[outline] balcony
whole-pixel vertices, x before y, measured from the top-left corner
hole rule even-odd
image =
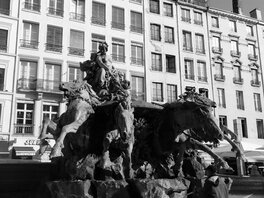
[[[222,54],[223,53],[223,49],[219,47],[212,47],[212,52],[215,53]]]
[[[237,104],[237,109],[244,110],[245,109],[243,104]]]
[[[0,45],[0,52],[7,52],[7,45]]]
[[[190,46],[183,46],[183,50],[192,52],[193,50],[194,49]]]
[[[258,80],[251,80],[251,86],[256,87],[260,87],[260,81]]]
[[[29,3],[25,2],[24,5],[24,9],[30,10],[33,11],[40,12],[40,4]]]
[[[33,134],[33,129],[34,125],[30,124],[15,124],[14,127],[14,133],[17,134]]]
[[[221,74],[215,74],[214,77],[215,80],[218,81],[224,82],[225,80],[225,76]]]
[[[252,61],[257,61],[258,60],[258,56],[253,54],[248,54],[248,59]]]
[[[104,18],[92,17],[91,20],[92,23],[95,24],[105,26],[106,24],[106,20]]]
[[[64,12],[62,11],[64,10],[56,9],[55,9],[51,7],[48,8],[48,13],[52,15],[63,17]]]
[[[124,30],[125,28],[125,24],[116,22],[112,22],[112,28]]]
[[[195,78],[195,76],[193,75],[185,74],[185,79],[192,80],[196,79]]]
[[[135,58],[136,57],[131,57],[131,64],[139,65],[143,65],[143,59]]]
[[[131,25],[130,28],[131,32],[134,32],[142,34],[143,32],[143,27]]]
[[[59,86],[61,82],[61,81],[50,80],[42,79],[38,79],[37,82],[37,90],[40,91],[50,92],[57,93],[63,93],[59,90]]]
[[[194,20],[194,24],[198,25],[203,26],[203,22],[199,20]]]
[[[9,17],[10,13],[10,10],[6,9],[4,9],[0,8],[0,14],[4,15],[8,15]]]
[[[46,50],[49,51],[57,52],[62,53],[62,47],[63,46],[54,44],[46,43]]]
[[[242,85],[243,83],[243,79],[240,77],[233,77],[233,83]]]
[[[38,49],[38,46],[39,42],[31,40],[28,40],[20,39],[20,46],[22,47],[34,49]]]
[[[112,54],[112,60],[118,62],[123,62],[124,64],[125,60],[125,56],[121,56],[116,54]]]
[[[78,48],[69,47],[68,50],[69,48],[69,54],[74,55],[80,56],[84,56],[84,51],[86,50]]]
[[[196,48],[196,53],[205,54],[205,50],[204,49]]]
[[[70,19],[71,19],[84,22],[85,20],[85,15],[80,14],[73,12],[71,12],[70,15]]]
[[[225,102],[223,103],[224,102],[218,104],[219,109],[220,108],[226,108],[226,103]]]
[[[19,79],[18,80],[17,85],[17,89],[23,91],[23,90],[25,91],[36,90],[37,80],[38,79],[31,79],[21,78]]]
[[[191,18],[183,17],[181,17],[182,21],[186,22],[191,23]]]
[[[205,0],[180,0],[178,1],[189,3],[195,5],[206,7],[207,5],[207,1]]]
[[[144,101],[145,99],[145,93],[143,92],[138,92],[135,90],[131,90],[131,99],[134,101]]]
[[[241,54],[241,52],[235,50],[231,50],[230,53],[231,56],[234,57],[240,58]]]
[[[198,81],[205,82],[207,82],[207,77],[202,76],[198,76]]]

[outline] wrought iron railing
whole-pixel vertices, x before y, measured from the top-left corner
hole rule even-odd
[[[143,63],[143,59],[135,58],[136,57],[131,57],[131,64],[139,65],[143,65],[144,61]]]
[[[188,3],[195,5],[206,7],[207,5],[207,1],[205,0],[178,0],[180,1]]]
[[[186,22],[191,23],[191,18],[185,17],[181,17],[182,21]]]
[[[198,80],[202,82],[207,82],[207,77],[203,76],[198,76]]]
[[[85,15],[76,13],[75,12],[71,12],[70,15],[70,19],[78,20],[79,21],[83,21],[84,23],[85,19]]]
[[[222,74],[215,74],[214,77],[215,80],[218,81],[225,81],[225,76]]]
[[[24,9],[35,11],[40,12],[40,4],[37,4],[25,2],[24,5]]]
[[[15,124],[14,127],[14,131],[15,129],[14,133],[17,134],[31,134],[33,133],[33,129],[34,125],[26,124]]]
[[[192,52],[193,50],[194,49],[190,46],[183,46],[183,50],[190,51]]]
[[[194,19],[194,24],[203,26],[203,22],[199,20]]]
[[[236,84],[243,84],[243,79],[240,77],[233,77],[233,82]]]
[[[7,52],[7,45],[0,45],[0,51],[3,52]]]
[[[143,92],[138,92],[134,90],[131,90],[131,99],[135,101],[144,101],[145,99],[145,93]]]
[[[42,79],[38,79],[37,82],[37,90],[40,90],[50,92],[62,92],[59,90],[59,86],[61,82],[61,81],[52,80]]]
[[[231,56],[236,57],[240,57],[241,56],[241,52],[240,52],[236,50],[231,50],[230,52]]]
[[[131,25],[130,28],[131,32],[141,33],[142,34],[144,30],[143,31],[143,27]]]
[[[195,78],[195,76],[193,75],[185,74],[185,79],[194,80]]]
[[[197,48],[196,49],[197,54],[198,53],[205,54],[205,49]]]
[[[18,78],[17,89],[22,90],[36,90],[37,80],[38,79],[32,79],[20,78],[19,80]]]
[[[253,54],[248,54],[248,59],[250,60],[257,61],[258,60],[258,56]]]
[[[54,15],[63,17],[64,12],[62,11],[64,10],[57,9],[50,7],[48,9],[48,13],[52,15]]]
[[[112,22],[112,28],[114,28],[124,30],[125,28],[125,24],[124,23]]]
[[[212,47],[213,54],[214,53],[223,53],[223,49],[219,47]]]
[[[86,50],[78,48],[69,47],[68,50],[69,48],[69,54],[80,56],[84,56],[84,51]]]
[[[4,9],[0,8],[0,14],[6,15],[10,15],[10,10],[6,9]]]
[[[101,25],[105,26],[106,24],[106,20],[104,18],[92,17],[91,20],[92,23],[95,24]]]
[[[121,62],[125,62],[125,56],[118,55],[116,54],[112,54],[112,57],[113,61]]]
[[[260,81],[258,80],[251,80],[251,85],[255,87],[259,87],[260,85]]]
[[[38,46],[39,42],[32,40],[30,40],[20,39],[20,46],[23,47],[27,48],[38,49]]]
[[[60,52],[61,54],[62,50],[62,46],[60,45],[53,44],[49,43],[46,43],[46,50],[49,51]]]
[[[237,109],[244,110],[245,109],[243,104],[237,104]]]

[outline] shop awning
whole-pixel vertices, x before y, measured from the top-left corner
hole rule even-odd
[[[33,148],[34,147],[13,147],[14,150],[16,154],[16,156],[34,156],[36,152],[35,151]]]
[[[6,141],[0,141],[0,154],[9,154],[9,149],[8,151],[9,143]]]

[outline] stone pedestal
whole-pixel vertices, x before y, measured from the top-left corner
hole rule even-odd
[[[167,179],[161,179],[151,180],[147,179],[141,180],[132,179],[130,180],[108,181],[85,180],[87,181],[58,181],[50,182],[47,184],[51,194],[52,194],[52,198],[88,198],[148,198],[152,197],[165,198],[182,198],[186,196],[189,183],[187,180]]]

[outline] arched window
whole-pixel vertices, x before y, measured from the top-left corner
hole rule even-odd
[[[253,63],[249,65],[251,72],[251,85],[254,86],[259,86],[260,84],[258,75],[259,73],[259,66],[255,63]]]

